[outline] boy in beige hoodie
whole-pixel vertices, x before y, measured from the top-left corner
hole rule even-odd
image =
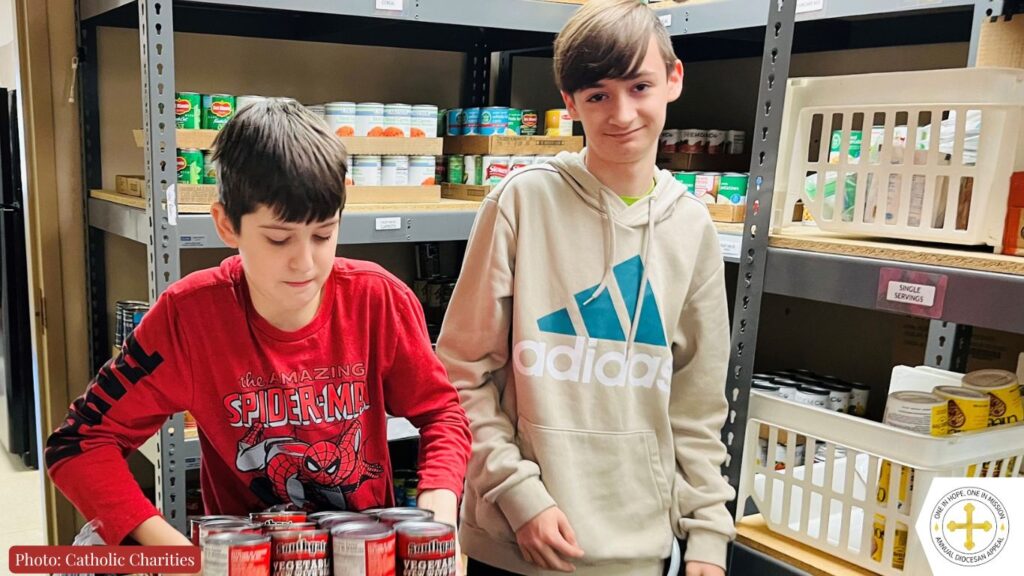
[[[654,162],[668,104],[680,96],[684,71],[656,14],[639,0],[590,0],[572,17],[555,42],[555,74],[568,111],[583,124],[589,146],[579,154],[561,153],[554,161],[513,172],[484,200],[468,245],[463,270],[445,320],[437,349],[470,419],[473,445],[462,512],[461,541],[470,561],[469,576],[563,572],[609,576],[661,576],[677,536],[685,541],[686,576],[723,575],[734,525],[725,505],[735,494],[719,470],[727,454],[719,435],[729,409],[724,393],[728,360],[729,328],[723,266],[715,229],[704,206]]]

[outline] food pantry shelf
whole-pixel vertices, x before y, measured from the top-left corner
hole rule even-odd
[[[199,443],[198,437],[187,438],[183,441],[184,447],[184,465],[186,470],[190,470],[199,469],[201,461]],[[138,448],[138,452],[145,456],[150,462],[156,464],[159,460],[158,447],[159,431]]]
[[[440,156],[442,152],[443,138],[403,138],[381,137],[341,137],[349,155],[379,155]],[[193,148],[203,150],[211,149],[218,130],[200,130],[178,129],[175,135],[177,148]],[[145,136],[143,130],[133,130],[133,137],[137,147],[143,147]]]

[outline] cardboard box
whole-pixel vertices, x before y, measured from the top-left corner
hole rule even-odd
[[[709,204],[707,206],[710,214],[713,221],[717,222],[732,223],[743,223],[745,220],[745,213],[746,205],[741,205]]]
[[[448,199],[482,202],[491,190],[491,186],[466,185],[452,184],[446,183],[442,185],[442,197]]]
[[[420,203],[436,203],[441,201],[441,186],[346,186],[346,204],[383,204]],[[208,206],[220,199],[217,185],[177,185],[178,205],[201,205]]]
[[[115,178],[115,190],[117,193],[141,198],[145,198],[147,196],[144,176],[138,175],[117,175]]]
[[[583,136],[486,136],[472,135],[470,136],[450,136],[444,138],[444,154],[453,155],[497,155],[501,156],[522,155],[554,155],[562,151],[578,152],[583,149],[584,141]]]
[[[177,129],[175,135],[177,148],[181,149],[192,148],[202,150],[207,150],[211,149],[218,130],[183,129]],[[143,130],[133,130],[133,135],[136,145],[141,148],[144,147],[145,134]]]

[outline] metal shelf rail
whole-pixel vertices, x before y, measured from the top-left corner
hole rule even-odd
[[[92,335],[90,345],[96,367],[105,359],[110,347],[106,344],[103,232],[146,243],[151,301],[180,275],[180,249],[220,247],[207,215],[169,215],[165,207],[167,185],[174,182],[174,31],[185,31],[278,37],[301,35],[304,40],[407,46],[408,42],[383,33],[372,39],[358,30],[326,30],[324,23],[315,38],[293,27],[279,34],[268,27],[207,30],[196,24],[207,11],[236,14],[243,23],[268,16],[288,27],[281,15],[365,19],[380,23],[444,30],[447,25],[474,30],[456,45],[448,33],[415,39],[419,47],[460,50],[468,56],[463,82],[463,106],[488,103],[491,52],[513,50],[557,32],[576,6],[539,0],[406,0],[399,11],[377,10],[375,0],[228,0],[192,2],[169,0],[79,0],[80,67],[85,181],[90,189],[100,187],[102,180],[99,139],[96,28],[101,25],[138,26],[141,56],[148,206],[145,212],[92,199],[84,200],[90,224],[88,245]],[[974,55],[981,21],[1003,12],[1001,0],[930,0],[926,2],[875,0],[826,0],[821,9],[795,15],[795,0],[712,0],[658,9],[672,36],[755,28],[766,30],[748,205],[749,219],[742,232],[726,231],[720,235],[725,259],[740,264],[728,390],[732,413],[723,435],[731,454],[724,471],[735,485],[738,476],[761,298],[766,291],[868,306],[862,281],[834,291],[806,280],[809,266],[830,266],[839,277],[850,278],[876,263],[775,249],[767,245],[774,170],[793,29],[796,21],[946,11],[974,7],[971,50]],[[405,242],[466,239],[472,224],[474,213],[376,214],[346,213],[340,243]],[[157,503],[167,518],[182,531],[186,525],[184,472],[193,464],[195,441],[183,439],[183,418],[179,413],[163,426],[151,455],[157,467]],[[965,290],[992,290],[990,302],[950,309],[949,320],[1001,327],[1008,295],[991,275],[961,274]],[[400,217],[399,230],[381,230],[380,217]],[[500,101],[502,69],[511,66],[511,59],[501,59],[498,76]],[[182,10],[182,26],[175,28],[175,10]],[[1006,321],[1024,326],[1017,316]]]

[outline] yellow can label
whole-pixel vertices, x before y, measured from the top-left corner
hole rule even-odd
[[[948,417],[949,433],[954,434],[967,431],[983,429],[989,426],[990,399],[949,398],[947,402],[948,408]]]
[[[937,405],[932,407],[931,412],[931,425],[930,434],[933,436],[945,436],[949,434],[949,414],[947,405]]]
[[[904,568],[909,531],[906,525],[902,523],[897,523],[893,545],[893,554],[892,567],[901,570]],[[885,541],[885,524],[886,520],[885,516],[879,514],[875,514],[873,523],[871,556],[873,560],[880,563],[882,560]]]
[[[1015,384],[1006,388],[989,390],[988,392],[990,396],[989,426],[997,426],[1019,422],[1024,418],[1024,407],[1022,403],[1019,385]]]
[[[909,493],[912,489],[913,481],[913,469],[904,466],[901,470],[900,480],[898,486],[897,510],[901,510],[908,502]],[[881,463],[876,498],[879,503],[884,503],[888,502],[891,476],[892,463],[886,460]]]

